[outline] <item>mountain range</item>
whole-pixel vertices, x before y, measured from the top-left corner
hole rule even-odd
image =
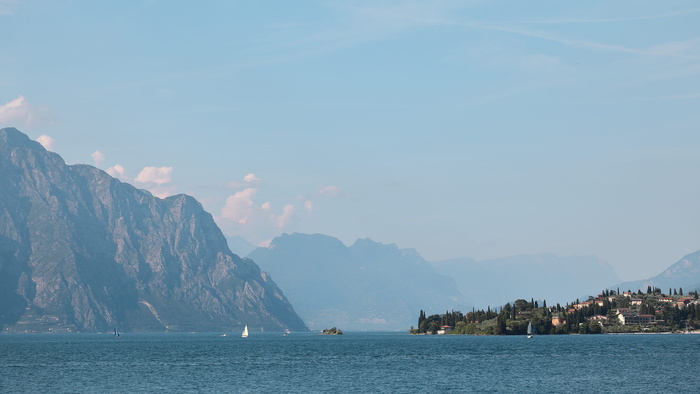
[[[472,306],[479,308],[499,306],[519,298],[541,300],[545,300],[548,304],[565,303],[596,293],[619,280],[612,267],[606,262],[594,256],[574,256],[560,257],[553,254],[536,254],[534,255],[520,255],[479,261],[466,257],[447,260],[431,263],[438,273],[454,278],[460,291]]]
[[[275,330],[306,330],[305,325],[272,279],[251,260],[242,259],[230,251],[223,234],[198,201],[186,195],[177,195],[161,199],[121,181],[90,165],[67,165],[60,156],[49,151],[14,128],[0,129],[0,326],[6,331],[103,331],[118,327],[123,331],[203,330],[228,331],[247,325]]]
[[[648,279],[621,283],[610,287],[612,289],[618,288],[622,291],[630,290],[635,291],[640,290],[645,291],[648,286],[656,287],[660,288],[664,292],[671,288],[675,289],[682,288],[684,292],[695,291],[700,290],[700,250],[685,256],[657,275]]]
[[[524,255],[479,261],[466,257],[429,263],[414,250],[361,238],[349,247],[336,238],[320,234],[285,234],[274,239],[268,248],[257,248],[240,237],[225,238],[210,216],[194,198],[180,194],[163,199],[111,177],[90,165],[66,165],[62,158],[13,128],[0,129],[0,327],[6,331],[105,331],[117,326],[123,331],[203,330],[228,331],[247,325],[273,330],[306,330],[308,326],[319,329],[336,326],[346,330],[404,330],[416,321],[419,309],[432,314],[452,309],[496,307],[523,297],[564,303],[593,294],[604,288],[641,289],[651,286],[665,289],[682,287],[686,292],[700,288],[700,251],[688,255],[658,275],[646,280],[621,283],[609,264],[593,256],[558,257],[552,254]],[[243,255],[243,259],[229,250],[229,246]]]
[[[336,238],[320,234],[307,234],[293,233],[274,238],[268,248],[257,248],[247,256],[254,260],[265,270],[270,272],[284,290],[298,313],[312,330],[337,326],[345,330],[404,330],[414,323],[420,309],[436,313],[465,305],[453,279],[437,273],[414,249],[400,249],[394,244],[381,244],[368,239],[359,239],[349,248]]]

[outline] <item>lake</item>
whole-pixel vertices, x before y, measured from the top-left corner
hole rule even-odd
[[[530,339],[520,336],[416,336],[388,333],[348,333],[342,336],[321,336],[310,333],[293,333],[287,336],[277,333],[252,333],[246,340],[237,335],[169,333],[165,334],[125,333],[117,340],[109,334],[16,334],[0,335],[0,392],[89,393],[136,392],[358,392],[538,392],[697,392],[700,382],[697,370],[700,335],[600,335],[540,336]]]

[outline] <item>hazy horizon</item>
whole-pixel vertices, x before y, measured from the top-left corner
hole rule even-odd
[[[700,101],[700,7],[689,1],[556,2],[424,1],[181,2],[141,1],[119,2],[0,0],[0,33],[6,38],[0,58],[0,127],[15,127],[71,163],[90,163],[127,182],[162,197],[183,192],[199,199],[224,232],[263,246],[280,233],[323,233],[349,244],[362,237],[417,250],[428,261],[469,256],[481,260],[521,254],[594,255],[610,263],[624,282],[651,277],[700,247],[700,184],[696,181],[700,164],[700,113],[696,110]]]

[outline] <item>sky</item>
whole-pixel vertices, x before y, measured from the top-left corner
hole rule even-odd
[[[700,246],[700,5],[695,1],[409,1],[318,0],[282,1],[130,1],[0,0],[0,127],[16,127],[72,164],[89,163],[160,197],[184,192],[197,198],[225,232],[263,246],[283,232],[324,233],[351,245],[358,237],[415,249],[429,261],[468,256],[482,260],[519,254],[595,255],[609,262],[624,281],[652,277]]]

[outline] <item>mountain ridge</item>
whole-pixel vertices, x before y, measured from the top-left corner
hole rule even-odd
[[[382,244],[366,238],[357,241],[349,247],[336,238],[322,234],[308,234],[295,233],[282,235],[272,240],[268,248],[257,248],[247,256],[259,263],[261,267],[276,277],[298,312],[312,329],[320,329],[326,327],[340,327],[344,330],[402,331],[416,320],[420,309],[442,311],[446,308],[462,306],[461,297],[453,280],[436,273],[428,263],[414,250],[403,250],[392,244]]]
[[[552,253],[533,254],[523,254],[493,259],[478,261],[470,257],[456,258],[431,263],[437,272],[454,278],[460,290],[470,304],[478,308],[498,306],[522,297],[533,297],[540,300],[545,300],[549,303],[566,302],[601,290],[611,283],[619,279],[609,264],[594,256],[570,256],[560,257]]]
[[[665,269],[657,275],[650,278],[634,281],[622,282],[609,288],[620,288],[621,291],[626,290],[640,290],[645,291],[648,286],[656,287],[660,288],[664,291],[669,288],[683,288],[685,292],[696,290],[700,290],[700,249],[684,256],[678,261]]]

